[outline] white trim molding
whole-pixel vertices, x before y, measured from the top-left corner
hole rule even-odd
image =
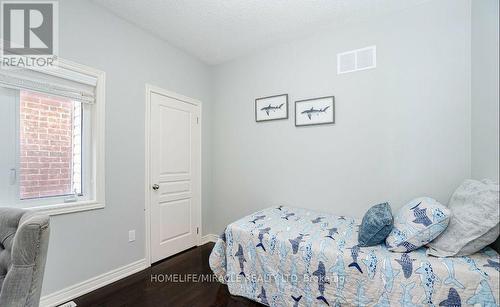
[[[92,201],[79,201],[81,202],[68,203],[31,207],[26,208],[24,209],[33,210],[51,216],[56,215],[72,213],[76,212],[100,209],[104,208],[105,206],[104,202]]]
[[[214,234],[207,234],[201,238],[200,243],[197,245],[200,246],[209,243],[216,243],[219,237],[220,236],[218,236]]]
[[[57,306],[71,300],[124,278],[147,268],[146,259],[142,259],[92,278],[53,293],[46,295],[41,298],[40,305],[42,307],[50,307]]]

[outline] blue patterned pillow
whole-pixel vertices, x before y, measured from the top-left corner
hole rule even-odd
[[[397,252],[408,252],[426,244],[430,242],[445,230],[448,225],[450,214],[450,210],[432,198],[422,197],[412,201],[400,209],[395,217],[394,227],[386,240],[386,244],[389,250]]]
[[[382,203],[373,206],[367,211],[362,220],[360,227],[358,238],[359,246],[363,247],[370,246],[378,245],[384,241],[391,231],[393,227],[393,218],[391,209],[388,203]]]

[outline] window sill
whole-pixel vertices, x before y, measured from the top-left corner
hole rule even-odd
[[[65,203],[26,208],[26,209],[36,211],[50,216],[66,214],[92,210],[104,208],[106,204],[95,201],[82,201],[78,202],[70,203]]]

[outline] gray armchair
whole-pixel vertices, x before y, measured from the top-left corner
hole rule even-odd
[[[49,239],[49,217],[30,211],[12,208],[0,208],[0,307],[37,307],[39,304],[40,297]]]

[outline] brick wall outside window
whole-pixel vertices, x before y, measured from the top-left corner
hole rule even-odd
[[[56,97],[25,91],[20,91],[20,119],[19,123],[20,145],[20,174],[19,183],[21,199],[73,194],[72,182],[74,181],[73,166],[73,142],[74,133],[73,128],[73,120],[76,110],[73,102],[68,99]]]

